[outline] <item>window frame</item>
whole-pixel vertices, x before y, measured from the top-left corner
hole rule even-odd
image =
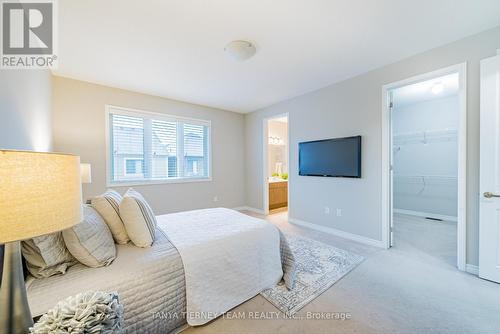
[[[208,182],[212,181],[212,134],[211,121],[162,113],[158,112],[154,112],[105,104],[105,131],[106,153],[106,187],[113,187],[126,186],[149,185],[200,182]],[[203,126],[207,126],[207,170],[207,176],[199,177],[173,177],[166,179],[152,179],[130,180],[116,181],[112,179],[113,154],[111,150],[112,145],[111,141],[110,116],[112,114],[136,117],[149,118],[160,121],[175,122],[184,122],[190,124]],[[177,143],[177,149],[179,149],[179,143]]]

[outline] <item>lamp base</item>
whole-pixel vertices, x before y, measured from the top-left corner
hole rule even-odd
[[[16,241],[5,244],[4,263],[2,281],[0,292],[0,333],[10,333],[14,334],[21,333],[25,334],[29,332],[29,328],[33,326],[33,322],[29,308],[26,291],[22,266],[20,242]]]

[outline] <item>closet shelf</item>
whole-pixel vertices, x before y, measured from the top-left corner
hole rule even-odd
[[[394,175],[394,183],[418,184],[419,185],[435,185],[452,186],[456,186],[458,181],[458,176],[434,175]]]
[[[439,130],[424,131],[407,133],[393,134],[393,145],[416,144],[425,144],[433,142],[439,142],[456,141],[458,131],[455,129],[445,129]]]

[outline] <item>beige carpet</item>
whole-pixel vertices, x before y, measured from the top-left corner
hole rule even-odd
[[[266,218],[288,232],[303,235],[364,256],[366,260],[346,276],[298,312],[299,318],[307,318],[307,314],[318,312],[351,314],[349,320],[265,319],[248,319],[251,315],[255,318],[257,314],[270,315],[278,310],[261,296],[257,296],[231,311],[233,315],[245,315],[245,319],[219,318],[202,327],[190,328],[183,332],[187,334],[218,333],[382,333],[422,334],[433,333],[471,334],[476,333],[499,333],[500,323],[500,284],[496,284],[456,270],[452,264],[452,258],[453,237],[439,236],[437,231],[443,231],[443,223],[426,221],[420,225],[413,219],[399,215],[395,223],[396,233],[396,246],[390,250],[381,250],[315,231],[288,224],[286,212],[280,212]]]

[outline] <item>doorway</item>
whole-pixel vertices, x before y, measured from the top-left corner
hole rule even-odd
[[[263,130],[264,135],[263,142],[263,173],[264,179],[263,186],[264,210],[265,214],[283,213],[287,213],[289,203],[288,198],[289,154],[289,139],[288,114],[285,114],[264,119]]]
[[[409,248],[464,270],[466,266],[465,212],[466,158],[466,123],[465,64],[461,64],[394,83],[383,87],[383,221],[384,239],[387,248],[394,247]]]

